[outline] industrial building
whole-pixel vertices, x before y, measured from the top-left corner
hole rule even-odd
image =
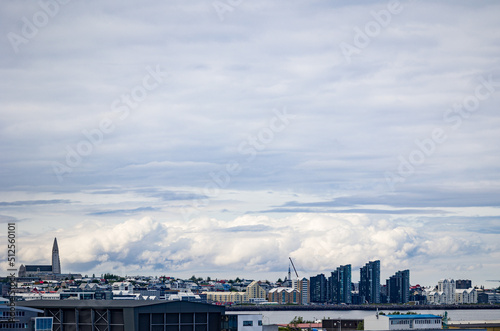
[[[61,300],[53,301],[37,300],[18,303],[24,306],[42,310],[45,317],[51,317],[53,321],[53,331],[221,331],[221,324],[225,311],[225,307],[200,303],[181,301],[153,301],[131,300]]]

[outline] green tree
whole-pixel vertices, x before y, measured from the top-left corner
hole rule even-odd
[[[364,320],[360,321],[360,323],[358,323],[357,330],[364,330],[364,321],[362,321]]]
[[[306,323],[306,321],[302,318],[304,317],[299,316],[295,316],[289,324],[293,324],[295,327],[299,324]]]

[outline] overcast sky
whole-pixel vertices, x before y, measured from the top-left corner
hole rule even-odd
[[[58,238],[63,272],[167,275],[176,277],[207,276],[222,278],[240,277],[275,280],[286,276],[289,256],[293,258],[301,278],[330,272],[340,265],[352,264],[354,281],[359,280],[359,268],[370,260],[381,259],[382,281],[399,270],[410,268],[412,284],[435,285],[440,278],[472,279],[474,285],[493,286],[500,273],[500,19],[500,4],[496,1],[384,1],[154,0],[140,1],[22,0],[2,2],[0,13],[0,220],[5,234],[8,221],[17,223],[17,264],[49,264],[53,237]],[[6,262],[7,252],[2,250],[0,259]],[[7,264],[3,262],[2,274],[6,274]]]

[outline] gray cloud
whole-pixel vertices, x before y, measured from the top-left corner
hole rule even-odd
[[[103,211],[99,211],[88,213],[88,215],[92,215],[96,216],[101,215],[112,214],[127,215],[154,211],[158,209],[151,207],[139,207],[141,208],[129,209],[108,210]]]
[[[428,209],[424,210],[414,209],[400,209],[396,210],[380,209],[340,209],[332,210],[334,209],[316,208],[288,208],[285,207],[281,208],[275,208],[267,210],[261,211],[259,213],[316,213],[320,212],[327,213],[345,213],[380,214],[392,215],[417,214],[446,214],[450,212],[447,212],[442,210]]]
[[[373,196],[348,196],[336,198],[330,201],[306,202],[291,201],[286,203],[281,207],[344,207],[355,206],[380,205],[389,206],[397,208],[415,207],[420,208],[424,207],[428,208],[437,207],[497,207],[500,203],[500,198],[496,191],[491,191],[473,192],[469,191],[455,192],[438,190],[432,192],[429,190],[416,189],[411,192],[405,192]]]
[[[68,204],[73,202],[72,201],[63,199],[55,199],[53,200],[31,200],[21,201],[5,202],[0,201],[0,206],[24,206],[43,205],[64,204]]]

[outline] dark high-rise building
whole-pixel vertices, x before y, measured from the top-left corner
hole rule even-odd
[[[324,274],[318,274],[318,275],[310,278],[310,302],[320,303],[324,303],[327,302],[327,280]]]
[[[386,284],[381,284],[380,301],[382,303],[387,303],[389,302],[388,295],[388,285]],[[388,282],[388,281],[389,280],[385,281]]]
[[[363,303],[380,303],[380,260],[368,262],[365,266],[360,269],[360,279],[359,292],[361,299]]]
[[[410,276],[410,272],[408,269],[403,271],[399,271],[394,275],[389,278],[386,283],[387,285],[387,294],[389,303],[406,303],[409,301],[410,293],[409,294],[410,282],[409,280]]]
[[[472,288],[472,284],[471,280],[457,280],[455,281],[456,289],[467,289]]]
[[[338,267],[335,271],[331,273],[331,277],[329,277],[329,301],[333,303],[344,303],[349,304],[352,302],[351,297],[351,264],[343,266]]]

